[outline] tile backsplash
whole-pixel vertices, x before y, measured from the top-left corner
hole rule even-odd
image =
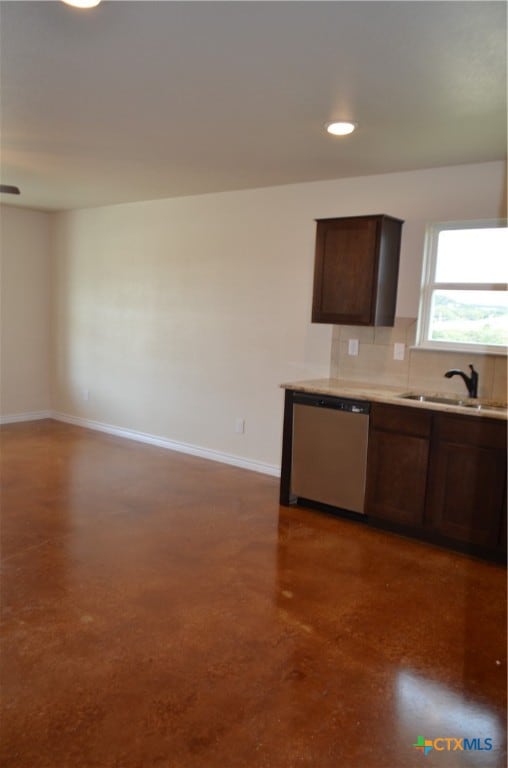
[[[449,352],[412,349],[416,338],[416,319],[397,317],[393,328],[381,327],[333,326],[330,369],[332,377],[361,382],[400,387],[403,391],[417,389],[461,395],[467,395],[463,381],[458,377],[446,379],[443,372],[451,368],[457,368],[468,372],[468,364],[472,362],[479,373],[479,396],[503,401],[507,400],[507,356],[482,355],[459,352]],[[404,360],[394,360],[394,347],[396,343],[405,345]],[[351,338],[359,341],[358,356],[348,355],[348,343]]]

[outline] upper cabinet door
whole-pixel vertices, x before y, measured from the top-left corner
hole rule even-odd
[[[316,253],[315,264],[312,321],[332,324],[392,326],[394,324],[402,221],[385,215],[341,218],[317,220]]]

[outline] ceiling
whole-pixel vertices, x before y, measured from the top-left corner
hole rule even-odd
[[[506,8],[505,2],[241,2],[128,2],[109,0],[90,11],[75,10],[59,2],[2,1],[0,5],[1,123],[1,183],[20,186],[20,197],[2,195],[3,202],[48,210],[64,209],[373,174],[504,159],[506,155]],[[353,119],[360,125],[350,137],[330,137],[322,125],[333,118]]]

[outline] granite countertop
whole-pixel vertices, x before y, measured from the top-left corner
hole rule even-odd
[[[328,378],[293,382],[282,384],[281,388],[304,392],[341,397],[347,397],[375,402],[393,404],[405,407],[430,409],[435,411],[457,413],[473,417],[487,417],[506,421],[508,417],[508,408],[506,402],[495,401],[484,398],[471,399],[450,394],[416,390],[404,390],[399,387],[387,386],[376,386],[371,383],[364,383]],[[403,394],[414,394],[430,398],[434,397],[445,398],[448,402],[442,403],[404,399]]]

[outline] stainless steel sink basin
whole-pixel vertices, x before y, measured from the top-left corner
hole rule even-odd
[[[446,397],[410,393],[399,396],[403,399],[414,400],[414,401],[436,403],[442,404],[459,405],[465,405],[464,401]]]
[[[463,407],[475,410],[489,410],[506,411],[508,406],[503,405],[491,404],[473,403],[469,402],[467,403],[462,403]]]
[[[507,411],[507,406],[503,404],[494,402],[474,400],[470,399],[460,399],[452,397],[417,393],[406,393],[399,396],[403,399],[412,400],[418,402],[424,402],[450,405],[479,411],[483,410],[487,411],[491,410],[502,411]]]

